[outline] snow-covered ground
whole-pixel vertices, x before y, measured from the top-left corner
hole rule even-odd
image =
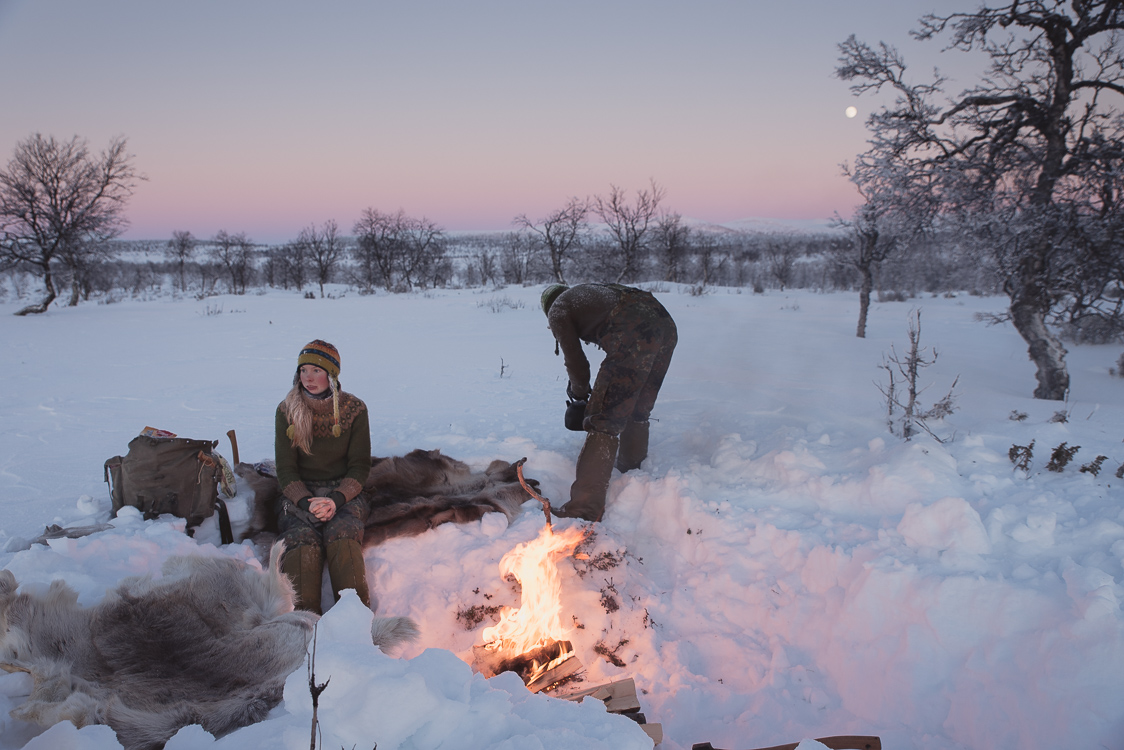
[[[867,339],[855,338],[856,295],[714,289],[700,297],[673,286],[657,294],[678,322],[680,343],[654,415],[650,456],[640,471],[613,478],[605,521],[597,526],[591,561],[563,562],[563,606],[590,683],[632,676],[648,720],[662,723],[668,750],[708,741],[721,748],[757,747],[834,734],[878,734],[894,750],[1124,748],[1123,481],[1114,475],[1124,459],[1124,380],[1110,374],[1122,347],[1070,347],[1070,402],[1037,402],[1025,345],[1009,325],[988,327],[975,314],[1002,311],[1005,301],[961,295],[874,305]],[[173,519],[145,522],[129,511],[107,532],[20,550],[48,524],[78,525],[109,520],[109,497],[101,466],[147,424],[191,437],[217,439],[236,428],[242,461],[272,456],[272,412],[290,385],[298,348],[313,337],[330,340],[342,351],[342,385],[368,402],[376,455],[433,447],[476,466],[528,456],[526,471],[556,503],[565,501],[582,435],[563,430],[564,372],[538,305],[539,287],[309,300],[290,293],[53,308],[47,315],[16,318],[14,302],[0,303],[0,333],[8,395],[0,403],[0,559],[25,587],[64,578],[91,605],[124,576],[157,572],[169,554],[228,555],[254,563],[250,544],[221,547],[211,521],[191,540]],[[530,695],[511,674],[484,681],[465,664],[489,619],[468,631],[456,615],[475,605],[519,604],[497,569],[504,552],[538,534],[544,519],[533,500],[510,527],[499,514],[367,550],[368,572],[379,614],[410,615],[422,625],[421,640],[393,659],[369,646],[366,610],[350,595],[325,616],[320,629],[316,677],[332,679],[320,702],[324,748],[643,748],[651,745],[636,725],[599,707]],[[907,443],[886,430],[883,357],[905,349],[909,309],[921,308],[922,343],[941,355],[922,375],[927,406],[945,394],[957,376],[955,413],[933,427],[945,444],[923,435]],[[216,741],[197,727],[183,729],[167,748],[307,747],[310,707],[305,670],[296,671],[271,719]],[[30,689],[25,675],[1,675],[0,748],[117,748],[107,727],[32,727],[6,717]],[[1051,451],[1062,443],[1081,448],[1063,472],[1046,470]],[[1013,467],[1007,452],[1035,442],[1028,472]],[[245,491],[231,503],[236,522],[246,518]],[[594,650],[598,643],[625,664],[616,667]],[[1099,475],[1079,469],[1106,455]]]

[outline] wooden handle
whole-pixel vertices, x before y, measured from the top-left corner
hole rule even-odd
[[[232,454],[232,461],[235,466],[239,463],[239,455],[235,431],[232,429],[226,432],[231,444]]]

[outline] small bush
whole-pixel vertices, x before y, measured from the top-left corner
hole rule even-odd
[[[1026,446],[1012,445],[1008,453],[1009,458],[1015,467],[1029,473],[1029,468],[1030,462],[1033,456],[1034,439]]]
[[[1110,375],[1117,376],[1124,378],[1124,353],[1122,353],[1118,359],[1115,367],[1110,367],[1109,370]]]
[[[1069,419],[1069,412],[1065,410],[1059,410],[1061,411],[1056,411],[1049,421],[1052,423],[1059,423],[1063,424],[1068,423]]]
[[[1080,472],[1085,473],[1090,473],[1095,477],[1099,474],[1102,465],[1105,460],[1107,460],[1107,456],[1099,455],[1094,460],[1080,467]]]
[[[621,659],[617,652],[629,643],[628,639],[622,638],[615,647],[609,648],[603,641],[599,641],[593,648],[594,652],[598,654],[615,666],[622,668],[626,666],[625,662]]]
[[[607,571],[620,565],[624,559],[623,554],[616,555],[611,552],[605,551],[590,559],[588,563],[590,567],[602,571]]]
[[[463,626],[465,630],[472,630],[487,618],[493,617],[500,612],[501,607],[495,606],[474,605],[456,613],[456,618]]]
[[[1065,441],[1054,449],[1046,468],[1050,471],[1055,472],[1062,472],[1068,463],[1079,450],[1081,446],[1075,446],[1069,447]]]
[[[951,415],[956,409],[953,395],[950,391],[945,397],[938,401],[927,411],[921,415],[921,419],[926,420],[930,419],[939,420]]]
[[[525,307],[524,301],[518,300],[513,300],[509,297],[505,295],[501,297],[493,297],[488,300],[476,303],[478,308],[486,308],[495,313],[503,312],[506,309],[521,309]]]

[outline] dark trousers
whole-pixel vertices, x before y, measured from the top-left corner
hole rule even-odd
[[[640,422],[648,420],[667,371],[677,342],[677,329],[671,317],[653,296],[644,292],[633,292],[625,296],[610,316],[607,326],[598,343],[606,355],[594,382],[583,425],[586,430],[618,436],[630,422]]]

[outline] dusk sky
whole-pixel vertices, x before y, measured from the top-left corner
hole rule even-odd
[[[692,219],[723,223],[749,218],[822,219],[851,212],[857,196],[838,166],[866,148],[865,120],[877,99],[855,99],[834,75],[839,43],[852,33],[871,44],[883,39],[901,49],[919,79],[936,65],[955,77],[959,54],[940,54],[940,43],[914,43],[906,33],[933,7],[975,9],[961,0],[754,0],[503,2],[208,0],[174,3],[131,0],[0,0],[0,163],[6,164],[16,143],[37,132],[63,139],[79,134],[98,152],[116,135],[125,135],[139,171],[146,176],[129,204],[129,239],[166,239],[182,228],[204,239],[223,229],[266,243],[292,239],[302,227],[332,219],[347,233],[365,207],[429,218],[447,230],[507,230],[518,213],[537,219],[577,197],[605,194],[615,184],[632,195],[654,179],[666,189],[666,207]],[[849,104],[859,107],[857,118],[844,116]]]

